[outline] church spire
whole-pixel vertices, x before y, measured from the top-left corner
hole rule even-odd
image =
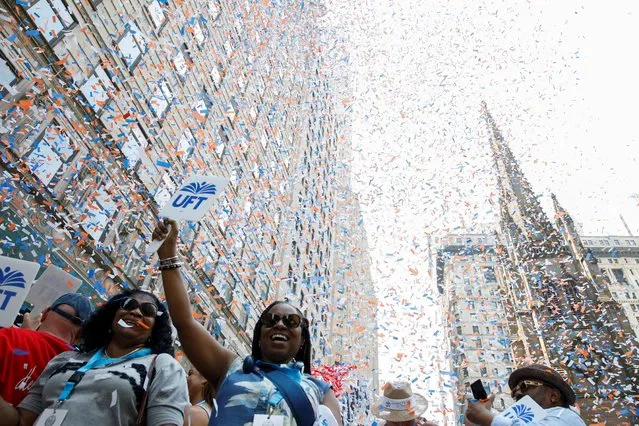
[[[514,241],[522,257],[526,259],[541,258],[557,255],[566,251],[559,234],[553,226],[543,210],[529,183],[522,172],[516,159],[501,133],[485,102],[482,102],[482,112],[490,133],[490,145],[497,177],[500,200],[503,206],[501,210],[502,224],[507,223],[518,228],[519,241]]]

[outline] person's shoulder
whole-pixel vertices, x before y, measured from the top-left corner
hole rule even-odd
[[[550,415],[566,420],[574,421],[576,425],[585,425],[585,423],[578,413],[573,410],[569,408],[561,407],[555,407],[547,409]]]
[[[304,374],[304,377],[309,381],[315,385],[321,390],[322,394],[325,394],[328,390],[332,388],[331,384],[321,379],[316,377],[309,374]]]
[[[172,355],[165,353],[159,354],[151,354],[145,358],[148,363],[149,367],[155,357],[155,369],[159,369],[173,371],[184,371],[181,365]]]

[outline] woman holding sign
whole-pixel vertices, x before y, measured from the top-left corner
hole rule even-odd
[[[275,302],[265,309],[254,329],[252,345],[252,355],[243,360],[234,353],[220,345],[215,339],[193,316],[189,298],[178,268],[181,264],[177,257],[178,226],[175,221],[165,219],[154,230],[153,239],[166,239],[158,251],[164,288],[171,316],[186,354],[195,367],[216,389],[216,397],[219,410],[216,417],[211,418],[209,425],[238,425],[311,426],[322,419],[322,424],[341,424],[340,406],[329,384],[310,376],[311,354],[311,345],[308,322],[297,308],[285,302]]]
[[[100,426],[119,425],[183,425],[183,409],[188,405],[187,391],[184,370],[173,357],[174,353],[169,317],[165,309],[153,294],[138,290],[131,291],[127,290],[106,302],[89,320],[82,333],[80,352],[65,352],[52,359],[33,386],[25,399],[16,408],[0,402],[0,425],[12,425],[83,426],[99,420]]]

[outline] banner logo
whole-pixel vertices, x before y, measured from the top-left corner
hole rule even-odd
[[[6,267],[4,270],[0,269],[0,287],[13,287],[25,289],[26,285],[26,280],[23,273],[19,271],[12,271],[10,267]]]

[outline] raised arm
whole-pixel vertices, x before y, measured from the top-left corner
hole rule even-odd
[[[172,321],[177,330],[180,341],[187,356],[198,371],[218,389],[228,370],[237,355],[220,344],[215,339],[199,322],[194,319],[188,293],[181,276],[180,269],[176,268],[162,271],[163,286]],[[153,233],[153,239],[166,239],[158,251],[159,259],[164,260],[177,256],[178,225],[176,221],[166,219],[158,224]]]

